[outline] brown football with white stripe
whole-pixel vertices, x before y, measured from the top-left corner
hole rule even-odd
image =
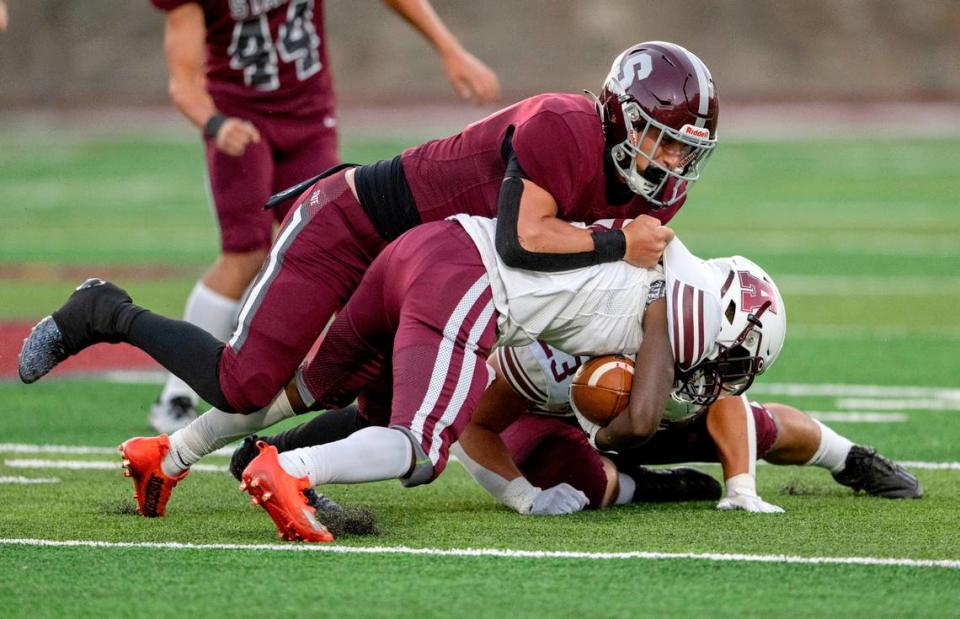
[[[600,425],[604,426],[626,408],[629,401],[635,365],[631,359],[618,355],[608,355],[593,358],[582,364],[572,378],[570,393],[572,403],[581,414],[589,420]]]

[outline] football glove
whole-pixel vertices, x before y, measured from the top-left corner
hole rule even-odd
[[[727,511],[739,510],[756,513],[783,513],[784,509],[780,507],[766,502],[758,496],[754,495],[740,494],[735,494],[722,498],[717,505],[717,509]]]
[[[587,496],[581,491],[566,483],[562,483],[542,491],[534,498],[528,515],[560,515],[573,513],[583,510],[589,503]]]

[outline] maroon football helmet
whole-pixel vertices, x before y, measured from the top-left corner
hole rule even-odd
[[[598,98],[598,106],[603,124],[607,146],[610,150],[614,166],[632,191],[643,196],[656,208],[669,206],[682,199],[699,176],[717,141],[716,131],[719,105],[714,82],[706,65],[695,55],[681,46],[661,41],[653,41],[631,46],[615,59]],[[682,144],[681,162],[677,168],[669,169],[655,162],[653,158],[664,141],[673,141]],[[644,152],[640,147],[647,136],[656,136],[656,145],[651,152]],[[648,165],[642,173],[636,167],[636,157],[645,157]]]

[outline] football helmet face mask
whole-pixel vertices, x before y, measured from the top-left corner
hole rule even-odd
[[[701,60],[683,47],[670,43],[655,41],[638,44],[626,50],[615,59],[597,101],[607,143],[616,171],[633,192],[643,196],[655,208],[668,207],[681,200],[696,181],[717,143],[718,100],[714,83],[709,71]],[[679,144],[679,164],[671,170],[654,159],[662,145],[674,146]],[[647,137],[654,141],[653,148],[645,149],[643,145]],[[642,172],[636,168],[638,158],[647,162]]]
[[[709,405],[721,396],[735,396],[744,393],[752,384],[756,376],[764,372],[774,363],[783,347],[786,329],[786,313],[782,297],[773,281],[765,271],[748,259],[738,256],[708,260],[706,264],[713,268],[720,288],[723,317],[715,351],[705,360],[689,371],[678,373],[676,394],[679,398],[701,406]]]

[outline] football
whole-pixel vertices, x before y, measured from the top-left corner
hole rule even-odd
[[[594,423],[604,426],[625,409],[629,401],[635,365],[631,359],[618,355],[608,355],[593,358],[581,365],[572,378],[570,390],[571,402],[582,415]]]

